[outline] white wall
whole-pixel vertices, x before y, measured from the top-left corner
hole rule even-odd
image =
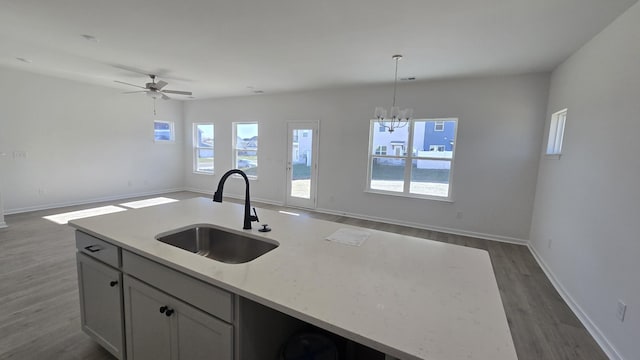
[[[259,180],[251,182],[252,198],[283,203],[285,193],[286,121],[319,120],[320,126],[318,208],[330,211],[391,220],[414,225],[517,241],[528,239],[548,90],[548,74],[527,75],[403,84],[399,87],[399,102],[401,106],[414,108],[416,117],[456,117],[460,118],[453,188],[455,203],[365,193],[369,131],[369,123],[375,106],[390,104],[392,93],[391,86],[375,86],[294,93],[196,101],[185,103],[185,183],[188,188],[212,193],[222,173],[232,167],[231,147],[232,121],[259,121]],[[192,174],[191,124],[211,120],[215,125],[215,176]],[[243,187],[239,180],[231,180],[225,187],[225,193],[241,195]]]
[[[183,183],[182,103],[177,101],[158,101],[158,119],[176,121],[178,139],[176,144],[154,144],[153,139],[153,100],[139,94],[122,95],[120,90],[94,86],[0,67],[0,152],[7,155],[0,156],[1,188],[5,212],[8,213],[145,193],[181,188]],[[26,158],[14,158],[14,152],[26,152]]]
[[[559,161],[541,158],[540,162],[534,213],[530,238],[533,248],[570,304],[613,358],[640,359],[640,254],[640,141],[640,16],[640,4],[636,4],[552,73],[547,120],[548,125],[551,114],[566,107],[568,111],[562,157]],[[628,306],[625,322],[621,323],[616,317],[617,299],[622,299]]]

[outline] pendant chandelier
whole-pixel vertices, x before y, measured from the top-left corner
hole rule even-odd
[[[409,108],[403,109],[401,110],[396,104],[398,62],[404,56],[400,55],[393,55],[392,58],[395,62],[395,76],[394,83],[393,102],[389,113],[389,117],[387,117],[387,110],[383,107],[375,107],[375,116],[378,120],[379,125],[384,128],[390,133],[393,133],[395,129],[401,128],[407,125],[413,115],[413,109]]]

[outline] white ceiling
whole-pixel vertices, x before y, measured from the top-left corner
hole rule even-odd
[[[118,80],[142,85],[148,79],[134,71],[157,74],[169,83],[168,89],[193,91],[195,98],[251,95],[255,89],[269,93],[364,84],[393,82],[394,64],[390,57],[397,53],[405,55],[399,66],[399,77],[414,76],[421,80],[457,77],[550,71],[638,0],[0,0],[0,65],[129,91],[136,89],[112,82]],[[92,35],[99,39],[97,43],[83,39],[82,34]],[[18,57],[29,59],[31,63],[19,62]]]

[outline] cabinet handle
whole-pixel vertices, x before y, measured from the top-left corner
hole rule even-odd
[[[165,314],[165,316],[170,317],[175,311],[167,306],[162,306],[159,308],[159,312]]]
[[[98,252],[99,251],[103,249],[98,245],[90,245],[85,247],[84,248],[84,249],[92,253]]]
[[[112,281],[109,283],[110,287],[115,287],[118,283],[118,281]]]

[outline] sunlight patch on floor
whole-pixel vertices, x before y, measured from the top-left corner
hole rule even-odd
[[[128,210],[117,206],[108,205],[110,206],[106,206],[88,209],[76,211],[45,216],[43,218],[59,224],[67,224],[71,220],[83,218],[100,215],[119,212]]]
[[[152,206],[169,203],[173,202],[177,202],[178,200],[170,198],[162,197],[158,197],[154,198],[148,199],[119,204],[121,206],[135,209]]]
[[[296,216],[300,216],[300,214],[292,212],[284,211],[281,210],[277,212],[288,215]]]

